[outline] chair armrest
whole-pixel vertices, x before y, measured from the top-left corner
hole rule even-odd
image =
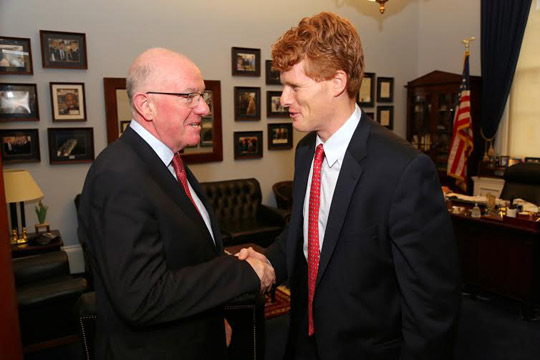
[[[68,255],[63,251],[54,251],[37,255],[13,259],[13,270],[17,287],[23,285],[34,282],[42,281],[50,278],[59,276],[70,275]]]
[[[265,219],[269,223],[274,225],[285,226],[290,218],[290,211],[277,208],[262,204],[261,204],[257,213],[257,219]]]

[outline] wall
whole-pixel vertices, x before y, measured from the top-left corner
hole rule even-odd
[[[89,164],[50,165],[48,160],[47,127],[59,128],[64,124],[52,123],[49,87],[49,82],[85,82],[88,122],[70,123],[69,127],[93,127],[96,155],[106,146],[105,112],[102,77],[124,77],[131,61],[148,47],[164,46],[187,54],[199,65],[206,79],[221,81],[222,97],[224,162],[191,166],[200,181],[255,177],[260,180],[263,190],[263,203],[274,204],[271,186],[275,182],[293,178],[293,151],[268,151],[265,145],[263,159],[237,161],[233,160],[232,131],[263,130],[265,144],[267,124],[265,116],[258,122],[233,122],[233,86],[260,86],[263,95],[266,90],[279,90],[278,86],[265,86],[263,76],[259,78],[232,77],[230,60],[231,46],[260,48],[263,61],[270,58],[270,45],[287,29],[296,25],[301,18],[323,11],[333,11],[350,19],[357,27],[362,38],[366,55],[367,71],[395,78],[394,97],[394,130],[401,136],[405,135],[406,99],[405,83],[434,69],[460,72],[462,51],[459,42],[462,38],[478,34],[470,30],[479,28],[479,1],[457,0],[448,5],[446,0],[390,0],[385,15],[379,15],[377,4],[362,0],[304,0],[246,1],[230,0],[168,1],[116,0],[73,1],[3,0],[0,4],[0,35],[31,38],[34,70],[34,76],[4,76],[1,82],[24,83],[37,83],[41,121],[37,123],[2,123],[1,128],[39,128],[41,163],[10,165],[6,168],[24,168],[30,171],[46,195],[44,201],[49,206],[48,223],[61,230],[66,245],[77,244],[76,217],[73,199],[81,190]],[[89,70],[43,69],[41,65],[39,29],[86,33]],[[33,210],[34,204],[27,204],[27,224],[33,224],[37,220]],[[448,27],[439,33],[440,22],[447,22]],[[447,8],[452,8],[451,22],[447,20]],[[295,133],[294,143],[300,139],[301,134]],[[479,69],[471,59],[472,69]],[[263,103],[262,114],[267,113]]]

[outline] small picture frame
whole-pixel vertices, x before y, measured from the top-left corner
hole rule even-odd
[[[499,163],[500,167],[508,167],[509,165],[510,156],[500,156],[500,161]]]
[[[394,82],[394,78],[388,77],[377,77],[377,102],[393,102],[393,94]]]
[[[269,85],[281,85],[280,75],[280,71],[273,71],[272,68],[272,60],[266,60],[265,63],[265,75],[266,84]]]
[[[39,116],[37,89],[36,84],[14,84],[0,83],[0,122],[7,121],[39,121]]]
[[[8,130],[0,130],[1,156],[4,164],[40,162],[40,153],[38,129],[10,129]]]
[[[232,47],[232,76],[248,76],[259,77],[261,69],[260,49]]]
[[[84,83],[63,83],[51,82],[50,86],[52,117],[54,122],[86,121],[86,113],[85,98]]]
[[[358,95],[357,102],[360,107],[374,107],[375,79],[375,73],[365,72]]]
[[[242,132],[234,132],[234,160],[243,159],[247,159],[262,158],[263,154],[263,144],[262,131],[246,131]]]
[[[86,36],[84,33],[77,33],[56,31],[40,30],[40,37],[42,60],[42,64],[43,68],[76,69],[88,69],[87,61]]]
[[[289,112],[287,107],[282,107],[280,100],[282,93],[281,91],[267,91],[266,96],[267,102],[267,118],[278,118],[289,117]]]
[[[290,149],[292,148],[293,130],[291,123],[279,123],[275,124],[268,124],[268,150],[279,150]]]
[[[394,112],[393,106],[377,106],[377,121],[383,126],[387,127],[388,129],[393,130],[393,110]]]
[[[261,116],[260,95],[260,87],[234,87],[234,101],[235,117],[235,121],[253,121],[260,120]]]
[[[31,45],[29,38],[10,37],[0,36],[0,75],[32,75],[33,73]]]
[[[81,163],[91,163],[94,159],[94,151],[93,128],[48,128],[48,136],[50,164]]]

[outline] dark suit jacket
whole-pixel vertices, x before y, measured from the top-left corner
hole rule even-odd
[[[437,173],[431,160],[394,134],[363,115],[347,149],[333,196],[321,254],[313,305],[315,330],[315,341],[320,359],[403,359],[445,359],[450,357],[454,331],[460,303],[457,252],[451,223],[445,206]],[[292,216],[288,227],[279,240],[270,247],[266,254],[276,270],[279,282],[288,277],[291,290],[291,327],[288,348],[289,358],[294,354],[307,354],[307,264],[302,250],[303,238],[303,204],[310,167],[314,155],[316,134],[311,132],[299,142],[296,151]]]
[[[129,127],[121,138],[104,150],[94,162],[88,173],[80,200],[79,221],[79,236],[90,257],[95,279],[97,315],[96,359],[220,359],[226,357],[226,351],[222,304],[240,294],[257,290],[260,285],[257,275],[247,263],[225,255],[215,217],[193,174],[186,168],[189,181],[210,214],[216,247],[201,217],[177,181],[147,143]]]

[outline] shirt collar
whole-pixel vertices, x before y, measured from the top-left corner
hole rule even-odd
[[[152,134],[136,121],[132,120],[129,126],[140,136],[141,136],[156,153],[158,156],[167,167],[169,166],[174,156],[174,154],[170,148],[169,148],[159,140]]]
[[[361,114],[361,110],[357,104],[355,104],[355,110],[349,118],[324,144],[325,161],[330,168],[339,160],[340,165],[343,161],[346,150],[355,131],[360,121]],[[323,142],[317,134],[316,145],[317,146]]]

